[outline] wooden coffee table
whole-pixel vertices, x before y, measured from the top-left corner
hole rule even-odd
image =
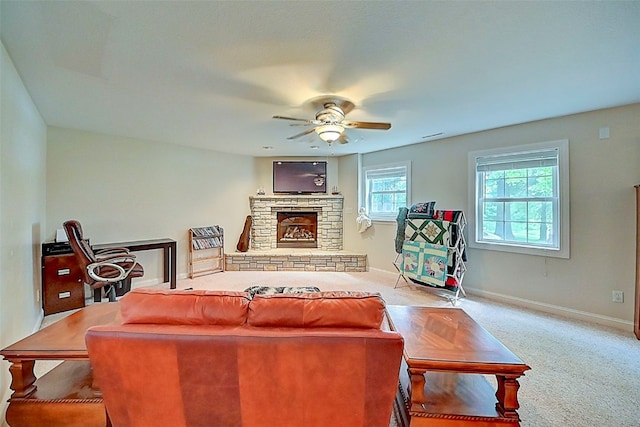
[[[387,306],[390,327],[404,337],[404,358],[401,370],[399,391],[396,400],[396,410],[397,420],[401,427],[440,426],[520,426],[520,420],[517,410],[519,406],[517,395],[519,387],[518,379],[529,367],[461,309],[408,306]],[[492,385],[485,375],[495,376],[496,386]]]
[[[29,426],[33,427],[70,426],[87,427],[103,427],[107,425],[106,413],[100,392],[93,382],[90,364],[85,342],[85,332],[91,326],[115,322],[119,312],[119,304],[115,302],[92,304],[31,335],[0,351],[1,355],[12,364],[9,369],[12,376],[12,393],[6,415],[7,422],[13,427]],[[37,360],[64,361],[40,378],[36,378],[33,370]]]

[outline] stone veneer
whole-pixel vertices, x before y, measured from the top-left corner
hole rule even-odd
[[[343,251],[343,197],[339,195],[264,195],[260,196],[250,196],[250,205],[252,218],[251,243],[249,252],[225,253],[225,269],[229,271],[318,271],[363,272],[368,270],[366,254],[361,254]],[[318,249],[302,248],[277,248],[277,212],[314,212],[318,213],[317,236]]]
[[[343,197],[339,195],[263,195],[261,196],[250,196],[250,206],[252,219],[251,242],[251,249],[256,251],[275,249],[277,248],[276,230],[277,226],[277,212],[317,212],[317,245],[318,250],[338,251],[343,249]]]
[[[295,249],[279,249],[272,251],[254,251],[229,253],[225,254],[225,271],[322,271],[345,272],[364,272],[368,270],[366,254],[361,254],[344,251],[338,251],[332,252],[293,248]]]

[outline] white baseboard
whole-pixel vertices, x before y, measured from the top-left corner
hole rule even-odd
[[[633,322],[628,321],[621,319],[597,314],[555,305],[535,301],[506,295],[488,291],[465,287],[465,291],[470,294],[474,294],[485,298],[525,308],[567,317],[572,319],[590,322],[626,331],[633,331]]]
[[[132,288],[146,287],[153,286],[165,283],[163,279],[156,277],[158,278],[141,279],[137,279],[132,282]],[[177,281],[189,278],[187,273],[177,274]]]
[[[32,331],[32,334],[38,331],[41,327],[44,317],[44,313],[43,309],[40,309],[38,317],[35,322],[34,327]]]

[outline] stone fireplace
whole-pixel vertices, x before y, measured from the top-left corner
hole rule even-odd
[[[367,258],[366,254],[343,251],[343,197],[339,195],[259,195],[249,197],[252,221],[250,250],[246,252],[231,252],[225,254],[225,271],[271,271],[358,272],[367,271]],[[315,233],[315,246],[308,241],[311,233]],[[312,222],[311,216],[315,216],[315,232]],[[294,243],[296,247],[286,246],[290,243]],[[302,242],[309,246],[301,247]],[[291,237],[282,238],[290,233]],[[287,239],[297,239],[292,242]]]
[[[251,243],[250,250],[268,250],[285,247],[300,247],[315,248],[328,251],[338,251],[343,249],[343,197],[339,195],[265,195],[263,196],[250,196],[250,206],[252,218]],[[281,242],[281,233],[288,231],[279,226],[278,217],[279,213],[282,218],[288,217],[297,219],[288,221],[308,221],[309,217],[314,216],[316,220],[315,229],[313,225],[306,224],[296,224],[290,231],[294,230],[296,225],[302,225],[306,228],[311,226],[311,230],[315,235],[315,241],[312,245],[307,241],[305,246],[301,245],[302,241],[294,242],[294,246],[286,245],[293,242]]]

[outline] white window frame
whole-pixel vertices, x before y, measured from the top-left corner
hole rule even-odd
[[[569,140],[560,140],[469,152],[468,157],[468,177],[469,213],[468,217],[469,227],[469,240],[468,244],[471,248],[484,249],[566,259],[570,258],[570,221],[569,208],[570,204],[569,183]],[[493,240],[489,241],[483,240],[481,222],[480,175],[477,171],[478,162],[486,162],[493,157],[498,161],[502,158],[515,158],[519,156],[526,157],[536,153],[551,150],[557,150],[557,181],[554,177],[554,182],[557,187],[557,201],[554,205],[553,219],[557,229],[557,247],[552,247],[529,245],[525,243],[503,242]]]
[[[373,221],[395,221],[397,217],[399,208],[402,207],[410,206],[411,202],[411,161],[393,163],[371,166],[362,167],[362,201],[368,215]],[[384,212],[374,212],[371,208],[371,197],[369,185],[369,175],[381,174],[387,171],[397,170],[401,173],[404,173],[406,181],[406,187],[405,191],[406,205],[396,205],[394,211]]]

